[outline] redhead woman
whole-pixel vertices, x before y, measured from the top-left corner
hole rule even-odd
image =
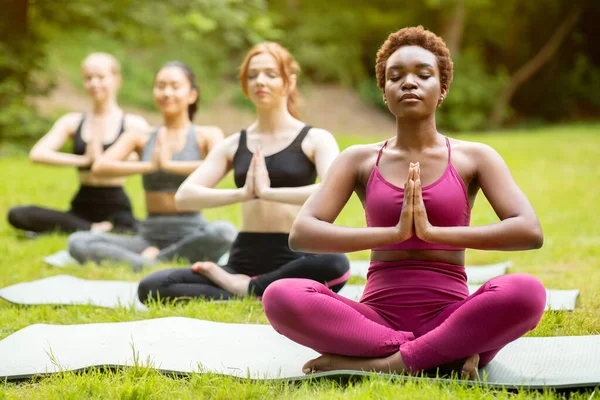
[[[329,132],[308,126],[300,120],[296,108],[298,66],[288,51],[278,44],[269,42],[257,45],[250,50],[241,66],[240,79],[243,91],[255,105],[257,116],[256,122],[219,143],[200,167],[185,181],[176,194],[177,207],[199,210],[241,202],[242,222],[241,230],[232,246],[227,266],[220,266],[212,262],[197,262],[189,268],[159,271],[144,278],[139,284],[139,298],[144,301],[151,297],[163,300],[197,298],[226,299],[251,295],[260,296],[271,283],[281,278],[292,277],[312,279],[335,291],[341,289],[349,276],[349,264],[345,255],[322,255],[291,251],[288,245],[289,232],[300,207],[319,185],[315,183],[317,176],[322,178],[339,152],[337,143]],[[234,174],[236,189],[214,189],[231,169]]]

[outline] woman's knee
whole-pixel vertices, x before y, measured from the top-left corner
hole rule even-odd
[[[18,206],[10,209],[7,216],[8,221],[13,227],[21,229],[26,228],[28,211],[30,207],[26,206]]]
[[[330,255],[325,255],[327,263],[339,276],[346,274],[350,269],[350,264],[348,259],[345,254],[328,254]]]
[[[238,233],[237,228],[231,223],[227,221],[222,221],[221,220],[210,223],[210,229],[214,234],[225,242],[229,244],[233,243]]]
[[[82,231],[70,234],[67,241],[68,250],[71,256],[81,262],[85,261],[87,257],[90,244],[96,239],[97,235],[95,232]]]
[[[318,286],[322,286],[325,290],[329,290],[324,286],[310,279],[292,278],[278,280],[270,284],[263,293],[262,300],[265,313],[270,321],[277,320],[282,316],[286,318],[301,313],[302,306],[305,297],[307,293],[313,293],[319,290]]]
[[[142,279],[139,283],[138,288],[138,298],[142,303],[146,303],[150,299],[158,300],[159,296],[158,295],[158,289],[160,285],[158,280],[153,275],[155,274],[150,274]]]
[[[503,276],[509,287],[509,297],[517,312],[530,315],[534,318],[541,318],[546,306],[546,291],[543,285],[539,279],[529,274],[521,273]]]

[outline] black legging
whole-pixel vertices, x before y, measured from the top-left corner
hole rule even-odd
[[[241,232],[232,246],[228,265],[221,267],[231,274],[244,274],[252,277],[249,286],[249,293],[260,297],[269,284],[277,280],[287,278],[303,278],[310,279],[323,283],[336,293],[347,283],[349,275],[349,261],[344,254],[327,254],[323,255],[300,253],[296,253],[290,250],[287,243],[288,235],[280,233],[255,233]],[[147,276],[139,283],[138,294],[141,301],[145,302],[150,298],[158,299],[163,302],[176,299],[204,298],[208,299],[225,300],[232,298],[233,294],[217,286],[208,279],[189,268],[163,269]]]
[[[8,221],[15,228],[39,233],[57,231],[68,233],[90,229],[93,222],[112,221],[115,231],[136,231],[136,221],[132,213],[132,207],[127,195],[122,187],[101,187],[81,186],[79,190],[71,202],[71,209],[67,212],[35,206],[20,206],[11,208],[8,213]]]

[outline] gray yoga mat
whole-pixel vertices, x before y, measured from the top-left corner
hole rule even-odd
[[[54,267],[62,268],[71,265],[81,265],[77,260],[73,258],[67,250],[63,250],[52,254],[44,258],[43,260],[45,263]],[[219,265],[226,265],[229,255],[228,253],[225,253],[218,262]]]
[[[66,275],[58,275],[38,280],[17,284],[0,289],[0,297],[12,303],[29,305],[50,304],[79,305],[92,305],[109,308],[128,307],[133,307],[138,310],[146,310],[145,306],[138,300],[137,294],[138,282],[102,280],[88,280]]]
[[[138,300],[137,293],[138,282],[134,282],[103,280],[88,280],[66,275],[59,275],[34,281],[17,284],[0,289],[0,297],[12,303],[29,305],[40,304],[71,304],[92,305],[109,308],[126,307],[133,307],[138,310],[146,310],[145,306]],[[574,310],[580,290],[547,290],[547,304],[546,309],[555,310]],[[338,294],[358,302],[364,290],[364,285],[349,285],[344,286]],[[469,285],[469,292],[473,293],[478,289],[479,285]]]
[[[469,283],[483,283],[495,277],[505,275],[508,268],[513,264],[509,261],[501,263],[477,266],[469,266],[465,267],[468,280]],[[351,275],[354,276],[358,276],[366,279],[370,261],[351,261],[350,265]]]
[[[102,366],[132,366],[137,359],[161,371],[182,373],[209,372],[259,380],[283,379],[288,380],[300,380],[308,378],[300,371],[304,362],[317,356],[316,352],[293,342],[275,332],[270,325],[229,324],[178,317],[171,317],[130,322],[86,324],[82,325],[54,325],[38,324],[27,327],[0,341],[0,379],[21,379],[37,375]],[[570,337],[522,338],[506,346],[490,364],[480,371],[483,380],[470,384],[512,388],[571,387],[593,387],[600,384],[600,336],[574,336]],[[313,378],[332,376],[337,377],[366,374],[354,371],[334,371],[328,373],[314,374]],[[429,381],[434,378],[417,378]]]
[[[575,309],[577,297],[579,296],[580,290],[562,290],[546,289],[547,298],[546,303],[546,310],[565,311],[572,311]],[[352,300],[359,301],[363,293],[365,286],[363,285],[345,285],[339,293],[341,295]],[[481,286],[469,284],[469,293],[473,293]]]
[[[467,266],[466,270],[469,283],[481,283],[498,276],[506,274],[507,270],[511,265],[511,262],[504,262],[502,263],[478,266]],[[55,267],[64,267],[70,265],[79,265],[78,261],[72,258],[67,250],[62,250],[44,258],[44,262]],[[350,266],[352,276],[359,276],[366,279],[370,261],[361,260],[363,261],[351,261]],[[230,254],[226,253],[221,258],[218,263],[220,265],[226,265]]]

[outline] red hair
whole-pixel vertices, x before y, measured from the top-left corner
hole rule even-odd
[[[264,53],[270,54],[276,61],[286,89],[289,88],[292,75],[296,75],[300,70],[299,66],[288,50],[277,43],[273,42],[263,42],[252,47],[246,56],[240,67],[240,72],[239,76],[243,93],[248,97],[248,69],[250,61],[254,56]],[[297,102],[298,92],[295,86],[288,94],[287,101],[287,108],[289,113],[294,117],[300,119],[297,109]]]

